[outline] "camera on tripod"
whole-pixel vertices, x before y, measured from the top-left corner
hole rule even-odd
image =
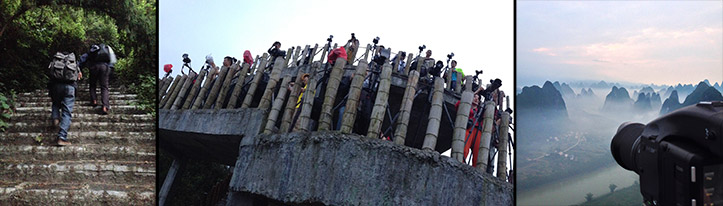
[[[332,42],[333,36],[333,35],[330,35],[329,38],[328,37],[326,41],[330,43],[329,44]]]
[[[454,53],[453,52],[447,55],[448,60],[449,59],[452,59],[454,57]]]
[[[373,41],[373,42],[375,45],[379,43],[380,38],[378,36],[374,38]]]
[[[191,59],[189,58],[187,53],[185,53],[182,55],[183,61],[186,65],[187,64],[191,63]]]
[[[624,122],[618,129],[611,142],[611,153],[618,164],[628,170],[636,172],[640,178],[640,191],[643,197],[645,205],[723,205],[723,101],[703,102],[682,108],[652,121],[646,125],[639,123]]]
[[[426,50],[426,45],[421,45],[423,46],[419,46],[418,49],[421,51],[418,53],[422,54],[421,53],[425,48]]]

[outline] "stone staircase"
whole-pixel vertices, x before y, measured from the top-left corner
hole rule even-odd
[[[16,101],[16,111],[12,116],[7,131],[0,135],[0,205],[153,205],[155,200],[155,153],[155,118],[137,109],[132,104],[137,96],[111,84],[110,93],[111,110],[109,115],[98,115],[99,108],[84,106],[90,102],[88,84],[84,83],[78,86],[68,138],[72,145],[63,147],[54,146],[57,129],[52,129],[50,117],[51,102],[46,90],[18,94]]]

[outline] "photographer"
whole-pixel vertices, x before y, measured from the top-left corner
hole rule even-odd
[[[273,46],[268,49],[269,56],[270,54],[271,58],[272,56],[271,61],[268,67],[273,68],[275,61],[279,56],[284,57],[286,55],[284,51],[280,50],[280,47],[281,45],[279,41],[277,41],[272,44],[272,45]]]
[[[395,56],[396,57],[391,60],[393,62],[397,60],[397,58],[399,58],[399,62],[397,70],[398,73],[403,73],[404,71],[405,65],[406,67],[406,62],[404,61],[406,56],[406,53],[402,51],[402,52],[399,53],[399,55]]]
[[[348,40],[345,46],[346,52],[348,54],[347,58],[347,62],[349,62],[349,64],[353,64],[354,59],[353,59],[357,52],[359,47],[359,40],[355,38],[355,36],[353,32],[352,35],[351,39]]]
[[[451,71],[450,75],[451,81],[451,87],[453,91],[455,91],[457,86],[456,81],[459,81],[462,86],[464,82],[464,73],[461,68],[456,68],[457,64],[457,62],[456,60],[452,60],[450,64],[450,68],[449,68]]]

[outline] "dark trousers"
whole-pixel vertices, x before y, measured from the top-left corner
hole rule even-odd
[[[109,93],[108,88],[109,80],[108,82],[110,71],[107,65],[103,63],[98,63],[100,64],[96,64],[90,68],[90,85],[89,85],[91,101],[95,103],[97,99],[96,90],[96,82],[100,82],[101,91],[102,105],[106,108],[110,109],[109,104]]]

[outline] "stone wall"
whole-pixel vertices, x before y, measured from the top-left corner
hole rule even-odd
[[[488,174],[481,173],[469,166],[435,152],[421,150],[393,144],[393,142],[367,138],[357,135],[346,135],[336,132],[315,132],[313,133],[294,133],[279,135],[262,135],[242,139],[229,193],[228,205],[244,204],[250,201],[249,194],[260,196],[290,204],[361,205],[513,205],[513,185],[500,181]]]

